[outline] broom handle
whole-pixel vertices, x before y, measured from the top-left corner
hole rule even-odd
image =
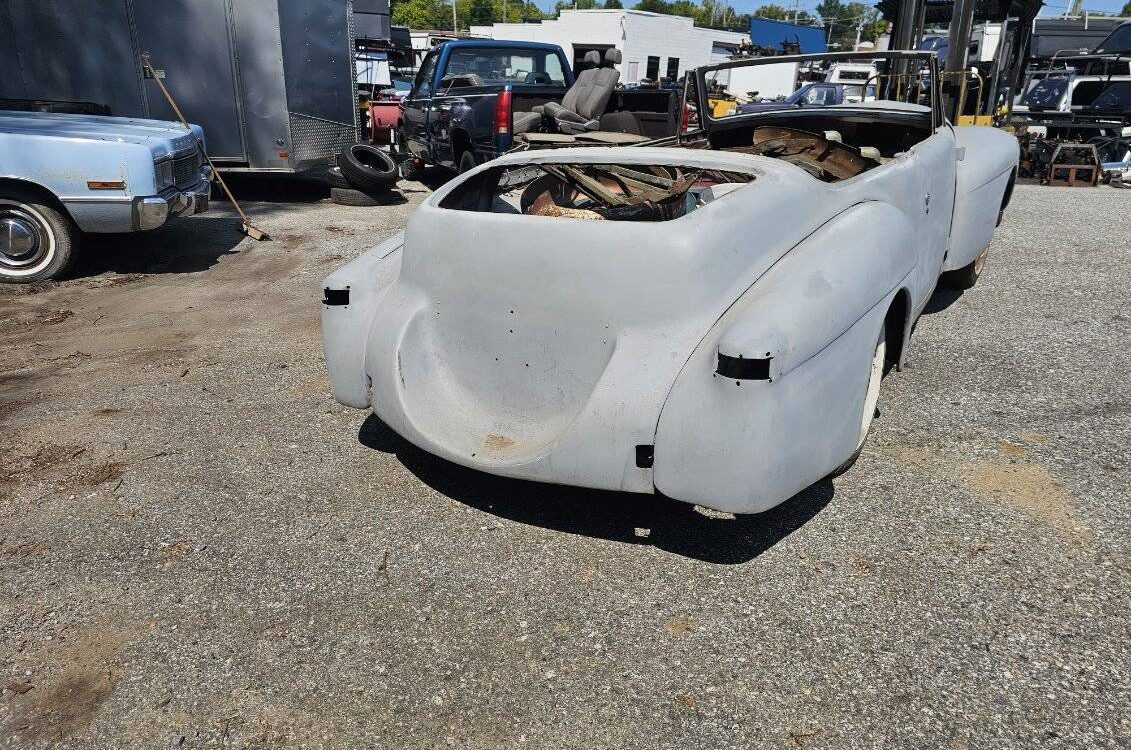
[[[148,52],[142,54],[142,62],[158,86],[165,98],[184,127],[189,130],[188,122],[151,64]],[[232,205],[245,224],[250,226],[250,221],[239,205],[220,174],[216,169],[205,151],[204,157],[212,171],[213,175],[223,190]]]

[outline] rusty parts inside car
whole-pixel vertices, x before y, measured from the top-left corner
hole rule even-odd
[[[753,172],[710,169],[664,164],[642,165],[638,164],[549,162],[515,167],[500,167],[488,170],[461,185],[443,200],[440,207],[459,210],[612,221],[664,221],[676,219],[754,180]],[[835,130],[820,134],[787,127],[764,126],[755,128],[749,143],[728,146],[720,150],[774,158],[794,164],[822,182],[836,182],[848,179],[880,165],[882,161],[877,149],[862,149],[844,144]]]
[[[680,217],[753,180],[752,173],[663,165],[632,165],[577,163],[548,163],[514,168],[499,168],[486,171],[476,180],[470,180],[443,200],[441,207],[461,210],[612,221],[666,221]]]

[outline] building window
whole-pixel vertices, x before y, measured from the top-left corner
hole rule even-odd
[[[667,70],[666,75],[667,79],[674,81],[678,79],[679,71],[679,58],[669,57],[667,60]]]
[[[659,75],[660,58],[657,56],[648,56],[647,61],[645,77],[652,80],[656,80]]]

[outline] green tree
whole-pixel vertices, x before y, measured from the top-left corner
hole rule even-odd
[[[691,0],[674,0],[668,4],[667,14],[695,18],[700,11],[700,7]]]
[[[529,0],[493,0],[493,6],[495,22],[501,22],[518,23],[531,20],[541,20],[543,16],[541,11],[535,3]]]
[[[1129,1],[1125,4],[1120,12],[1120,16],[1125,16],[1123,17],[1131,16],[1131,0],[1127,0]]]
[[[398,0],[392,4],[391,13],[392,23],[405,26],[414,29],[451,29],[451,5],[437,0]]]
[[[815,7],[825,28],[830,47],[834,49],[851,50],[855,43],[859,28],[860,41],[874,41],[884,30],[886,26],[877,10],[864,2],[853,2],[843,3],[839,0],[823,0]]]
[[[495,20],[495,9],[492,0],[469,0],[468,17],[466,23],[476,25],[487,25],[492,24]]]
[[[639,10],[660,13],[670,13],[670,4],[664,0],[641,0],[632,8]]]
[[[760,7],[755,10],[753,15],[757,17],[765,18],[773,20],[788,20],[792,17],[789,11],[782,6],[771,3]]]
[[[623,7],[621,0],[605,0],[604,7],[606,9],[622,9]],[[1131,0],[1128,1],[1131,2]]]

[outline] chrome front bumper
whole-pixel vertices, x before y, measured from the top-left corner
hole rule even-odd
[[[184,190],[173,189],[158,196],[140,197],[134,199],[133,212],[133,229],[143,231],[160,227],[171,217],[183,215],[191,215],[207,211],[209,204],[211,169],[205,166],[196,185]]]

